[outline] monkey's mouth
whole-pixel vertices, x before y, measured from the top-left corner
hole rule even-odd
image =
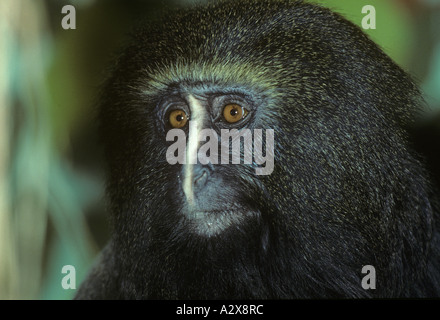
[[[230,209],[225,209],[223,210],[207,210],[201,211],[203,210],[191,212],[193,215],[195,219],[204,219],[207,217],[214,217],[222,215],[232,215],[234,214],[234,210]]]
[[[186,217],[190,220],[193,230],[197,233],[208,237],[216,235],[230,228],[236,228],[240,226],[244,223],[259,215],[257,211],[242,209],[240,210],[228,208],[229,209],[219,209],[206,211],[196,210],[187,212]]]

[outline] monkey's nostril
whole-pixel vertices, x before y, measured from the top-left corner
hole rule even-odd
[[[199,188],[204,186],[205,185],[207,180],[208,180],[208,174],[206,169],[203,169],[199,175],[194,178],[194,186]]]

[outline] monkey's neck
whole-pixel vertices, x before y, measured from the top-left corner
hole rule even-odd
[[[193,235],[182,238],[178,241],[155,241],[150,243],[148,249],[143,254],[135,253],[130,256],[142,257],[134,263],[124,253],[119,262],[121,273],[131,275],[129,282],[121,284],[122,291],[126,290],[127,298],[172,299],[232,299],[271,298],[271,281],[268,283],[268,268],[271,264],[267,249],[262,247],[261,234],[253,232],[244,232],[240,234],[235,233],[225,234],[220,237],[204,238]]]

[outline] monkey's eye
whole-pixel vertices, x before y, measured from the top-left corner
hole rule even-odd
[[[188,120],[188,117],[185,111],[178,109],[179,110],[174,110],[169,113],[169,120],[168,118],[170,125],[174,128],[181,128],[185,126]]]
[[[248,112],[246,109],[241,106],[237,104],[228,104],[224,107],[223,112],[223,116],[226,121],[230,123],[235,123],[239,121],[247,116]]]

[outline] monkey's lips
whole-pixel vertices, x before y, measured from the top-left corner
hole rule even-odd
[[[244,208],[236,209],[238,208],[229,208],[227,209],[218,209],[206,211],[198,210],[193,210],[186,213],[186,217],[190,220],[193,230],[197,233],[209,237],[219,234],[227,229],[234,227],[238,227],[255,217],[259,215],[259,212]]]

